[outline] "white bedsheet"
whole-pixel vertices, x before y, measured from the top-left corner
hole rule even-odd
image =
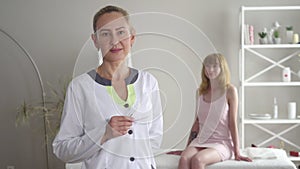
[[[272,156],[275,154],[276,158],[267,159],[254,159],[253,162],[247,162],[241,161],[229,160],[222,162],[213,164],[206,167],[206,169],[296,169],[296,167],[294,163],[289,160],[286,154],[286,152],[280,149],[268,149],[267,154],[268,154],[273,151]],[[162,154],[155,157],[157,165],[157,169],[177,169],[178,163],[180,156],[176,155],[170,155],[163,153]],[[66,169],[81,169],[81,164],[79,163],[75,163],[77,164],[66,164]],[[249,149],[242,150],[240,154],[247,155],[247,153],[251,151],[251,149],[247,148]],[[256,150],[252,150],[252,153],[253,152],[263,152],[263,150],[257,149]]]
[[[286,152],[280,149],[273,149],[269,151],[271,151],[275,154],[276,158],[268,159],[254,159],[253,162],[247,162],[241,161],[229,160],[222,162],[213,164],[206,167],[206,169],[275,169],[273,168],[280,169],[296,169],[296,167],[294,163],[289,160],[286,154]],[[177,169],[178,161],[180,157],[180,156],[175,155],[171,155],[163,154],[156,157],[157,167],[157,169]],[[246,149],[242,151],[241,150],[241,154],[246,155],[248,150]]]

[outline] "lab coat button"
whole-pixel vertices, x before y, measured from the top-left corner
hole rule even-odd
[[[130,161],[134,162],[133,161],[136,159],[134,157],[130,157]]]
[[[130,135],[133,134],[133,130],[129,129],[131,130],[128,130],[128,134]]]
[[[128,108],[129,106],[129,104],[127,103],[123,105],[125,106],[123,107]]]

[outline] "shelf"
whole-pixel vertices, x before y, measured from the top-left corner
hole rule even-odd
[[[248,82],[241,84],[244,86],[255,87],[272,86],[276,86],[274,87],[279,86],[300,86],[300,81],[298,82]]]
[[[265,45],[261,44],[257,44],[253,45],[246,45],[242,46],[245,48],[252,49],[266,49],[270,48],[268,49],[275,48],[300,48],[300,44],[263,44]]]
[[[256,11],[265,10],[263,11],[272,10],[299,10],[300,8],[299,6],[270,6],[254,7],[247,7],[243,6],[242,9],[246,11],[246,10],[249,11]]]
[[[250,140],[256,140],[255,135],[246,135],[247,131],[251,130],[258,130],[267,134],[266,138],[257,139],[256,145],[261,146],[269,145],[271,141],[279,140],[289,145],[291,149],[298,151],[300,150],[300,144],[296,136],[292,139],[286,136],[287,133],[294,132],[298,133],[300,129],[300,118],[294,119],[264,119],[266,120],[253,119],[247,116],[251,112],[267,112],[271,111],[264,107],[255,107],[255,103],[251,103],[251,101],[260,101],[255,97],[250,99],[249,96],[250,87],[260,89],[260,87],[274,87],[274,90],[281,88],[285,90],[288,89],[293,89],[291,98],[288,93],[284,93],[284,91],[278,91],[278,93],[283,96],[285,102],[295,97],[296,102],[299,102],[299,94],[298,89],[300,86],[300,78],[297,72],[297,66],[295,60],[298,60],[300,56],[300,44],[259,44],[255,40],[256,44],[251,45],[245,44],[246,40],[245,29],[249,29],[244,26],[255,19],[255,15],[258,16],[263,14],[280,15],[284,16],[289,15],[297,17],[300,11],[300,6],[268,6],[248,7],[242,6],[240,19],[241,39],[239,61],[240,97],[239,110],[241,113],[241,141],[243,149]],[[283,82],[279,79],[265,78],[271,73],[276,74],[272,71],[274,68],[279,69],[283,69],[286,67],[291,67],[291,74],[293,78],[291,82]],[[257,94],[262,95],[267,94],[260,99],[262,101],[266,98],[274,96],[267,91]],[[261,26],[260,24],[264,24],[264,21],[258,21],[250,24]],[[288,157],[292,161],[300,161],[300,157]],[[274,57],[274,53],[278,53],[279,57]],[[247,62],[251,62],[250,67],[248,66]],[[272,128],[276,128],[275,132]],[[253,93],[254,96],[257,93]],[[259,65],[254,65],[254,63]],[[261,69],[262,66],[265,67]]]
[[[300,119],[277,119],[261,120],[249,119],[245,119],[244,122],[246,124],[297,124],[299,123],[300,125]]]

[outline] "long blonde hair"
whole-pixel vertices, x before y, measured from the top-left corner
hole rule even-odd
[[[205,58],[202,65],[202,70],[201,75],[202,81],[199,88],[199,95],[207,93],[208,90],[211,84],[210,85],[210,81],[208,78],[205,73],[205,64],[210,63],[216,63],[218,59],[218,61],[220,65],[221,71],[217,79],[221,87],[222,87],[225,89],[227,88],[230,83],[230,73],[227,62],[225,58],[222,54],[218,53],[214,53],[205,57]]]

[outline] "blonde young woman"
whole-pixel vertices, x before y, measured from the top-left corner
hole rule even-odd
[[[227,63],[223,55],[218,53],[214,53],[207,56],[204,60],[201,76],[203,79],[197,94],[197,108],[196,112],[197,114],[196,119],[192,127],[191,134],[188,140],[188,147],[181,153],[181,157],[179,163],[179,169],[204,169],[206,165],[230,159],[234,155],[235,160],[252,161],[249,158],[241,156],[239,150],[239,145],[237,123],[238,99],[237,89],[230,83],[230,74]]]
[[[135,39],[135,33],[129,22],[129,18],[128,14],[124,9],[114,6],[106,6],[98,11],[94,16],[93,25],[94,32],[91,36],[95,46],[103,57],[103,63],[94,69],[73,79],[68,88],[61,123],[60,129],[53,143],[54,154],[63,161],[68,163],[77,162],[82,162],[82,169],[151,169],[156,168],[153,151],[159,148],[162,140],[163,126],[162,111],[158,83],[154,76],[147,72],[128,67],[127,62],[127,58]]]

